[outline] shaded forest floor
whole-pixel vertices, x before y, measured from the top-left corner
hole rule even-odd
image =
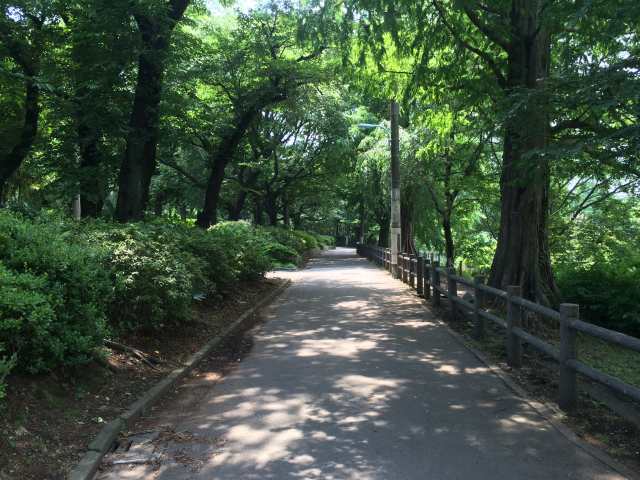
[[[267,295],[281,284],[279,279],[272,278],[244,284],[223,302],[201,302],[194,305],[194,318],[192,322],[149,335],[133,335],[117,338],[119,343],[138,349],[155,362],[148,362],[131,353],[105,349],[105,359],[72,370],[56,371],[46,375],[30,376],[13,375],[8,380],[7,397],[0,409],[0,480],[63,480],[67,471],[75,464],[86,450],[88,444],[103,425],[116,417],[157,381],[178,366],[259,299]]]

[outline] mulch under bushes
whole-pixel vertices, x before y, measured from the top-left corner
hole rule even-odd
[[[246,283],[222,303],[199,303],[195,305],[195,318],[193,322],[146,336],[138,334],[116,339],[121,343],[138,349],[154,362],[148,362],[131,353],[109,350],[104,362],[97,362],[70,370],[58,370],[46,375],[32,376],[11,376],[8,380],[7,398],[0,410],[0,480],[63,480],[67,472],[78,460],[95,434],[108,422],[117,416],[143,392],[196,351],[208,340],[261,298],[277,288],[280,283],[276,278]]]

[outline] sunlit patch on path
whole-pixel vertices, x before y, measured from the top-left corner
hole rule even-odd
[[[101,479],[211,480],[351,479],[356,480],[431,479],[572,479],[615,480],[623,478],[561,435],[449,335],[448,331],[403,286],[347,249],[339,249],[311,262],[306,270],[287,273],[295,283],[266,315],[268,321],[256,335],[254,350],[225,380],[209,390],[190,412],[175,412],[176,423],[169,426],[174,435],[159,436],[148,453],[149,462],[141,465],[118,465],[103,473]]]

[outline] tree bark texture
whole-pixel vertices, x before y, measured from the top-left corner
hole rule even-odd
[[[126,147],[120,170],[118,183],[119,187],[115,216],[118,221],[123,222],[142,220],[148,202],[150,182],[156,167],[156,157],[159,129],[160,107],[165,60],[169,48],[171,35],[176,25],[182,18],[191,0],[170,0],[166,17],[156,17],[140,13],[134,14],[142,38],[142,49],[138,61],[138,74],[134,102],[130,118]]]
[[[522,101],[523,92],[527,95],[526,99],[507,120],[505,127],[503,162],[500,181],[501,193],[501,217],[499,237],[489,282],[494,287],[505,288],[510,285],[521,285],[524,297],[546,304],[555,304],[558,300],[558,294],[552,272],[548,242],[548,219],[550,176],[548,161],[539,151],[548,146],[549,128],[549,119],[539,93],[549,75],[550,49],[550,38],[539,18],[542,0],[513,0],[511,17],[512,37],[508,54],[507,85],[507,94],[517,102]]]
[[[78,135],[78,143],[80,155],[80,181],[81,213],[83,218],[97,218],[102,211],[105,193],[105,188],[100,169],[102,161],[100,152],[98,135],[91,127],[84,122],[80,121],[77,129]]]
[[[4,198],[5,191],[9,180],[19,168],[28,155],[38,134],[40,108],[40,90],[35,79],[40,72],[40,58],[42,46],[38,38],[30,46],[14,38],[14,34],[3,27],[0,31],[0,38],[5,44],[9,54],[19,67],[24,75],[25,96],[24,101],[24,119],[15,144],[7,154],[0,158],[0,199]],[[34,21],[35,35],[39,35],[42,25],[41,21]]]

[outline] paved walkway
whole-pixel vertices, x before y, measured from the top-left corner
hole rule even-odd
[[[123,467],[101,476],[106,479],[211,480],[349,479],[354,480],[579,479],[610,480],[623,478],[565,438],[503,384],[431,317],[406,287],[366,261],[355,257],[354,250],[337,249],[310,263],[309,268],[292,274],[295,283],[267,313],[268,321],[256,336],[254,350],[223,382],[210,389],[188,412],[184,412],[175,429],[184,434],[157,446],[166,456],[154,473],[149,466]]]

